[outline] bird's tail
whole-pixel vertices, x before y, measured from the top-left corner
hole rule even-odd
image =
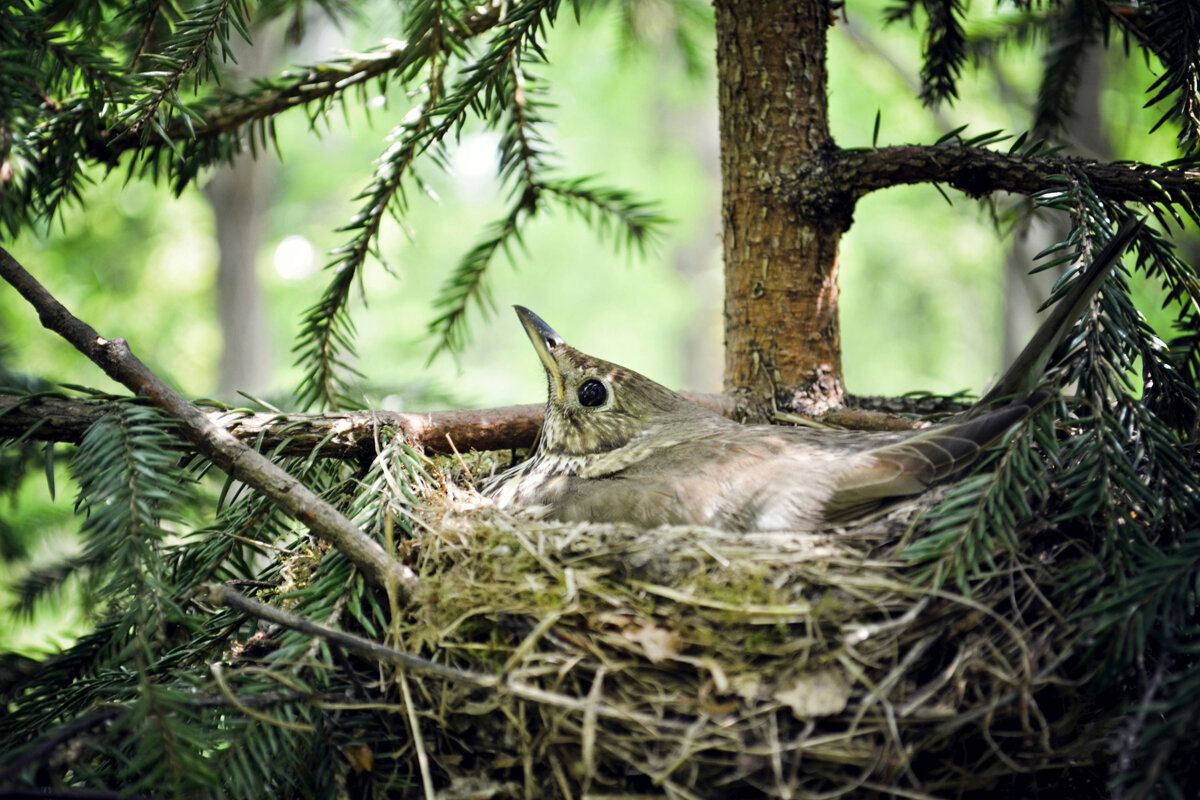
[[[902,437],[898,437],[869,451],[870,461],[845,472],[839,478],[835,489],[823,508],[826,519],[833,522],[854,518],[891,499],[921,492],[974,461],[983,449],[1048,400],[1052,393],[1039,391],[994,410],[958,422],[946,423]]]
[[[1124,222],[1097,256],[1090,267],[1078,278],[1065,295],[1054,307],[1022,351],[994,386],[981,399],[975,408],[984,409],[997,400],[1028,395],[1041,379],[1051,356],[1072,328],[1103,282],[1111,272],[1125,250],[1145,224],[1147,218],[1131,218]]]
[[[1121,256],[1145,223],[1145,218],[1126,220],[1094,261],[1057,304],[1010,368],[971,410],[956,420],[907,436],[893,438],[868,452],[873,458],[841,475],[822,512],[830,523],[855,517],[897,496],[915,494],[971,463],[985,447],[1046,402],[1052,395],[1049,391],[1035,389],[1056,347],[1063,340]],[[989,404],[1005,398],[1008,403],[989,410]]]

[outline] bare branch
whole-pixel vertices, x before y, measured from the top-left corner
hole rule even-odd
[[[281,509],[308,527],[312,533],[337,548],[361,570],[368,581],[380,587],[395,586],[399,592],[407,593],[415,585],[415,574],[384,551],[381,546],[301,483],[256,451],[240,442],[226,430],[210,421],[205,413],[168,387],[133,354],[124,339],[107,339],[69,312],[4,249],[0,247],[0,276],[14,286],[37,311],[43,326],[59,334],[103,369],[106,374],[179,421],[183,433],[200,451],[235,478],[258,489]]]
[[[1200,169],[1175,169],[1132,162],[1109,163],[1074,157],[1027,156],[953,144],[928,146],[916,145],[840,150],[830,154],[822,169],[807,173],[796,186],[795,200],[804,214],[814,219],[852,213],[854,202],[869,192],[903,184],[944,183],[976,199],[1000,190],[1027,195],[1056,186],[1055,178],[1071,168],[1086,174],[1095,192],[1115,202],[1179,203],[1188,208],[1200,203]]]
[[[406,442],[430,452],[449,453],[453,451],[522,449],[530,447],[542,422],[544,409],[541,403],[488,409],[407,413],[384,411],[363,411],[319,414],[281,413],[204,412],[210,422],[228,430],[241,442],[261,442],[262,451],[285,456],[310,456],[320,444],[320,458],[372,458],[376,450],[375,430],[381,427],[393,428]],[[88,427],[105,413],[105,403],[52,395],[24,396],[0,395],[0,439],[24,436],[30,440],[78,443]],[[713,410],[728,415],[733,411],[733,402],[725,395],[691,394],[687,397]]]
[[[487,674],[446,665],[395,649],[366,638],[320,625],[288,611],[248,598],[226,584],[209,584],[198,588],[194,596],[203,602],[226,607],[243,614],[308,635],[382,663],[391,663],[411,672],[445,680],[477,689],[500,692],[524,700],[578,713],[590,713],[602,718],[639,723],[652,731],[685,730],[687,723],[617,707],[596,698],[581,698],[524,683],[514,674]]]

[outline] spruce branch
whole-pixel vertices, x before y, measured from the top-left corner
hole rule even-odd
[[[1113,203],[1131,202],[1178,205],[1189,218],[1200,221],[1195,209],[1200,202],[1200,167],[1189,162],[1163,167],[1135,162],[1103,162],[1087,159],[1029,153],[1036,145],[1008,153],[972,146],[964,146],[952,140],[929,146],[915,145],[839,150],[831,153],[822,168],[803,176],[794,189],[797,204],[808,214],[846,212],[860,197],[877,190],[905,184],[944,183],[976,199],[997,191],[1031,195],[1043,190],[1061,188],[1062,175],[1074,169],[1088,181],[1096,194]]]
[[[212,423],[201,410],[170,389],[133,354],[123,339],[110,340],[100,336],[92,327],[75,317],[44,288],[4,249],[0,247],[0,273],[37,311],[43,326],[59,334],[99,366],[111,377],[179,421],[184,435],[203,453],[235,478],[255,487],[320,538],[330,543],[361,569],[368,581],[379,587],[394,586],[405,594],[414,585],[415,575],[316,494],[256,451],[238,441],[226,430]]]
[[[545,60],[541,42],[545,39],[548,25],[554,22],[559,0],[530,0],[507,7],[503,19],[504,24],[488,42],[486,52],[464,70],[463,76],[448,95],[431,110],[440,121],[425,133],[426,148],[441,140],[449,133],[460,128],[467,112],[473,109],[482,116],[510,101],[514,91],[514,66],[519,71],[522,60]]]
[[[1034,446],[1035,442],[1053,443],[1053,416],[1043,410],[1025,421],[1008,437],[1000,455],[981,464],[977,474],[952,487],[946,499],[930,512],[928,529],[920,539],[901,553],[915,568],[914,579],[941,589],[950,579],[964,596],[970,596],[991,578],[1003,572],[998,562],[1003,552],[1015,553],[1019,547],[1019,534],[1025,524],[1035,516],[1035,508],[1048,492],[1045,467]],[[981,471],[990,466],[991,472]]]
[[[1177,141],[1181,151],[1192,154],[1200,143],[1200,53],[1195,44],[1200,35],[1200,8],[1189,0],[1160,0],[1152,5],[1155,13],[1148,15],[1139,32],[1142,43],[1157,56],[1164,68],[1161,73],[1147,91],[1153,95],[1146,105],[1153,105],[1169,100],[1170,106],[1151,130],[1154,130],[1171,120],[1180,126]],[[1133,26],[1132,21],[1124,21],[1127,27]]]
[[[215,139],[251,125],[269,120],[294,107],[326,103],[353,88],[365,86],[375,79],[383,79],[393,73],[405,73],[427,58],[431,44],[437,38],[433,29],[425,29],[413,38],[387,43],[374,51],[303,68],[284,71],[279,78],[261,81],[254,90],[238,93],[222,89],[193,107],[194,117],[175,119],[163,129],[168,141]],[[456,38],[465,39],[481,35],[499,24],[504,0],[489,0],[475,6],[473,12],[447,21],[448,29]],[[110,161],[130,149],[162,149],[166,142],[141,142],[135,137],[97,138],[92,145]]]
[[[148,84],[157,84],[157,89],[127,109],[123,116],[133,119],[121,135],[140,135],[145,141],[147,122],[170,146],[172,141],[166,134],[158,111],[165,102],[175,106],[184,113],[184,123],[190,121],[187,110],[179,97],[179,86],[188,75],[194,73],[197,84],[215,75],[216,63],[213,57],[213,47],[220,47],[223,58],[230,58],[228,43],[230,25],[248,42],[249,36],[247,31],[249,15],[245,0],[211,0],[191,9],[188,16],[177,25],[175,33],[165,44],[161,53],[144,55],[168,69],[142,75]]]
[[[243,614],[314,637],[318,637],[331,644],[382,662],[395,664],[411,671],[480,688],[496,687],[499,683],[498,677],[466,671],[441,664],[391,648],[368,639],[315,623],[296,614],[246,597],[231,587],[220,584],[211,584],[198,590],[196,597],[211,605],[226,607]]]
[[[1193,488],[1196,471],[1194,448],[1198,403],[1194,378],[1164,346],[1132,304],[1121,268],[1059,351],[1060,381],[1078,386],[1080,424],[1060,446],[1060,467],[1052,475],[1052,490],[1060,499],[1055,526],[1065,530],[1087,519],[1080,532],[1082,557],[1058,570],[1053,596],[1075,620],[1085,620],[1087,635],[1076,659],[1093,677],[1097,692],[1128,680],[1130,669],[1167,654],[1196,651],[1194,588],[1200,569],[1200,548],[1196,547],[1195,520],[1200,518],[1200,499]],[[1038,205],[1067,211],[1074,221],[1071,236],[1044,251],[1050,262],[1080,259],[1102,242],[1112,220],[1126,212],[1099,192],[1084,170],[1071,168],[1064,175],[1060,187],[1037,194]],[[1196,270],[1180,262],[1158,234],[1147,228],[1137,239],[1138,268],[1161,281],[1169,296],[1184,300],[1181,320],[1193,314],[1197,304]],[[1137,747],[1142,753],[1169,755],[1153,737],[1179,735],[1176,725],[1191,726],[1194,717],[1196,671],[1180,671],[1180,688],[1162,697],[1153,715],[1161,722],[1139,734]],[[1157,767],[1147,768],[1149,757],[1120,779],[1148,790],[1155,783]],[[1141,373],[1141,398],[1130,378],[1136,367]]]
[[[611,237],[618,246],[644,254],[647,247],[654,244],[662,229],[670,220],[659,212],[657,204],[639,200],[627,191],[595,184],[593,178],[585,178],[548,181],[541,186],[545,194],[558,200],[562,206],[576,214],[587,224],[595,227],[599,235]]]
[[[213,37],[221,33],[219,19],[214,27],[193,24],[184,39],[174,38],[176,47],[160,57],[146,52],[141,58],[164,58],[167,66],[155,89],[147,93],[138,80],[94,48],[46,38],[41,28],[46,22],[36,15],[14,17],[11,31],[0,23],[0,45],[29,50],[28,39],[40,42],[46,56],[42,72],[16,59],[0,60],[0,108],[28,109],[27,122],[0,135],[0,224],[13,235],[36,219],[51,220],[65,200],[78,199],[87,163],[115,167],[124,153],[135,150],[139,157],[129,164],[130,171],[157,181],[167,175],[177,193],[191,183],[204,166],[231,159],[249,139],[251,148],[274,138],[273,125],[276,116],[296,106],[308,107],[313,121],[355,89],[362,91],[373,78],[385,83],[393,73],[407,80],[426,62],[436,41],[453,53],[464,52],[464,41],[489,30],[501,20],[502,0],[488,0],[462,16],[446,16],[441,32],[413,23],[407,40],[390,43],[373,52],[283,73],[281,77],[258,81],[254,89],[243,93],[219,88],[198,99],[185,102],[178,90],[183,77],[211,56]],[[61,84],[63,95],[45,103],[40,91]],[[71,81],[82,81],[84,90],[72,92]],[[168,105],[178,113],[163,111]],[[2,140],[11,135],[11,146]]]
[[[448,666],[383,645],[371,640],[315,623],[296,614],[246,597],[229,586],[211,584],[197,589],[196,598],[212,605],[226,607],[243,614],[313,637],[379,662],[393,664],[416,673],[479,689],[488,690],[571,712],[592,714],[601,718],[651,723],[658,729],[686,730],[688,722],[668,720],[624,707],[619,708],[594,698],[579,698],[525,683],[512,674],[486,674]]]
[[[296,391],[302,407],[317,406],[330,409],[351,405],[342,373],[355,371],[344,359],[354,355],[355,328],[348,312],[350,293],[370,253],[376,253],[377,240],[384,218],[393,204],[406,205],[402,181],[408,176],[416,153],[414,139],[429,122],[428,103],[419,109],[415,120],[399,127],[392,135],[399,139],[381,156],[371,183],[356,199],[364,201],[363,209],[339,230],[353,233],[352,239],[334,252],[335,258],[327,267],[334,275],[319,301],[305,312],[297,342],[292,351],[298,353],[297,362],[309,368]],[[436,98],[436,82],[431,82],[431,102]]]
[[[128,73],[135,73],[141,58],[148,52],[151,41],[154,37],[155,29],[164,14],[163,0],[150,0],[143,8],[137,9],[141,12],[141,33],[138,37],[138,43],[129,60]]]
[[[429,331],[436,339],[430,361],[443,351],[460,352],[466,341],[466,314],[472,300],[484,314],[494,309],[485,276],[495,254],[502,249],[513,263],[511,244],[522,245],[522,226],[539,211],[542,183],[544,141],[537,127],[541,123],[536,96],[539,90],[534,78],[523,69],[522,54],[537,60],[542,52],[536,36],[543,31],[539,9],[523,9],[517,22],[493,38],[491,50],[469,68],[467,77],[461,81],[440,112],[446,117],[430,134],[436,141],[449,130],[448,126],[473,107],[499,124],[503,113],[503,131],[498,148],[498,172],[502,181],[511,185],[509,212],[489,226],[488,235],[466,254],[442,286],[433,307],[441,313],[429,323]],[[481,104],[479,94],[486,96]]]
[[[472,300],[484,314],[493,308],[486,281],[487,271],[497,252],[503,250],[512,263],[511,245],[522,245],[522,227],[551,201],[579,216],[602,237],[611,235],[617,243],[642,254],[666,221],[653,204],[639,201],[627,192],[593,184],[590,178],[565,179],[545,176],[545,141],[538,130],[543,121],[537,110],[543,105],[536,100],[539,89],[535,78],[522,68],[514,55],[510,82],[505,85],[511,93],[504,131],[499,146],[499,171],[501,178],[514,184],[510,197],[511,206],[507,214],[491,224],[487,236],[461,259],[455,270],[444,283],[434,305],[441,312],[428,327],[437,340],[430,359],[445,350],[455,352],[462,349],[466,338],[466,315]]]
[[[611,236],[618,245],[642,253],[667,221],[657,210],[656,205],[638,200],[626,192],[610,188],[591,186],[588,178],[539,180],[525,186],[524,191],[506,216],[493,223],[486,238],[465,255],[443,286],[434,306],[442,311],[430,324],[429,329],[438,338],[431,358],[443,350],[456,351],[461,349],[465,341],[465,318],[470,302],[474,301],[483,312],[489,310],[492,304],[485,280],[487,270],[497,252],[503,250],[512,262],[511,244],[522,244],[521,230],[526,221],[540,210],[544,200],[553,200],[582,219],[602,236]]]
[[[380,158],[370,184],[356,199],[365,201],[362,209],[340,230],[353,233],[351,240],[335,252],[336,259],[327,266],[335,275],[318,303],[306,311],[294,352],[299,352],[297,363],[306,364],[308,369],[297,390],[301,405],[333,409],[350,405],[343,371],[354,371],[343,358],[353,355],[354,328],[348,310],[350,291],[369,254],[375,253],[378,258],[377,241],[384,217],[390,212],[398,216],[408,211],[404,187],[405,178],[419,182],[412,170],[414,159],[423,151],[422,138],[432,123],[434,111],[441,97],[449,55],[463,51],[464,43],[456,34],[461,25],[444,15],[440,3],[434,3],[411,21],[410,34],[423,46],[409,56],[417,59],[399,71],[416,70],[423,65],[428,68],[427,97],[389,136],[394,141]]]
[[[1043,71],[1033,116],[1033,129],[1040,135],[1047,136],[1059,129],[1075,112],[1075,98],[1086,56],[1096,39],[1097,8],[1090,2],[1071,2],[1063,4],[1049,20],[1049,35]]]
[[[966,8],[962,0],[923,0],[922,4],[928,16],[928,22],[924,40],[924,49],[921,74],[921,98],[925,104],[930,106],[946,101],[951,101],[957,97],[957,83],[966,59],[966,37],[962,26]]]
[[[944,101],[956,99],[957,93],[957,82],[967,55],[968,43],[963,27],[966,9],[962,0],[898,0],[884,10],[884,22],[890,24],[905,20],[915,23],[917,7],[923,9],[927,17],[922,43],[923,55],[922,59],[920,97],[927,106],[934,106]]]
[[[511,243],[522,244],[521,226],[525,219],[534,214],[537,208],[536,189],[531,189],[521,196],[505,216],[491,224],[487,236],[460,259],[459,264],[444,283],[432,306],[441,313],[429,323],[429,330],[437,339],[430,356],[431,360],[443,351],[457,352],[463,348],[466,340],[466,313],[472,300],[485,313],[494,306],[484,278],[495,254],[502,249],[512,262]]]

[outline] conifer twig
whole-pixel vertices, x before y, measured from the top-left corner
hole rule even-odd
[[[107,375],[179,421],[183,435],[215,463],[235,478],[257,489],[288,514],[307,526],[312,533],[335,547],[360,569],[369,582],[380,587],[394,586],[405,596],[417,582],[415,574],[385,551],[382,547],[304,485],[255,450],[240,442],[225,429],[215,424],[198,408],[166,385],[135,356],[124,339],[108,339],[98,334],[91,326],[74,316],[4,249],[0,247],[0,275],[18,291],[37,311],[44,327],[59,334],[100,367]]]
[[[396,664],[415,674],[421,674],[480,689],[504,692],[520,699],[573,712],[594,714],[599,718],[638,722],[656,729],[688,730],[690,723],[667,719],[590,698],[580,698],[520,681],[511,673],[488,674],[451,666],[403,652],[363,637],[315,623],[296,614],[244,596],[228,585],[210,584],[198,588],[196,596],[208,603],[221,606],[306,635],[322,639],[330,644],[378,661]]]

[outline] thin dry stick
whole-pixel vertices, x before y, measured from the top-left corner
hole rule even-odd
[[[415,673],[424,674],[477,688],[493,688],[500,684],[498,676],[457,669],[391,648],[374,641],[318,624],[297,615],[246,597],[231,587],[223,584],[208,584],[202,590],[204,599],[211,604],[227,607],[239,612],[325,641],[329,643],[377,660],[397,664]]]
[[[423,790],[426,800],[436,800],[436,793],[433,784],[428,755],[425,748],[419,722],[412,699],[407,676],[404,672],[402,667],[396,679],[401,690],[407,720],[409,724],[422,782]]]
[[[235,478],[257,489],[288,514],[307,526],[312,533],[337,548],[361,570],[368,581],[381,588],[393,585],[407,594],[416,584],[416,574],[384,551],[382,547],[300,482],[256,451],[240,442],[225,429],[212,423],[201,410],[167,386],[136,357],[123,339],[110,340],[99,335],[91,326],[75,317],[60,303],[4,249],[0,247],[0,273],[37,311],[44,327],[57,333],[97,364],[109,376],[179,421],[183,433],[198,449]]]
[[[215,662],[210,665],[210,671],[221,693],[232,706],[247,716],[265,724],[301,733],[312,733],[314,729],[312,725],[305,723],[296,723],[273,718],[269,715],[251,708],[239,699],[228,685],[224,676],[224,667],[220,662]]]
[[[480,689],[491,689],[506,692],[520,699],[581,714],[594,713],[599,718],[635,723],[656,734],[669,730],[686,730],[686,724],[652,715],[619,708],[604,702],[595,702],[521,683],[508,675],[492,675],[448,666],[394,649],[362,637],[317,624],[295,614],[251,599],[224,584],[209,584],[203,587],[202,597],[210,604],[224,606],[256,618],[325,640],[329,643],[371,658],[396,664],[413,673],[423,674]]]

